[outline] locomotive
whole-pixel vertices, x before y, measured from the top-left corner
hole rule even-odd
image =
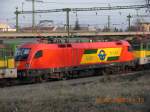
[[[107,72],[109,71],[113,72],[115,70],[121,70],[135,66],[135,62],[138,63],[135,60],[135,54],[140,54],[136,52],[134,53],[131,45],[126,41],[120,40],[121,41],[101,42],[95,42],[73,43],[27,43],[18,48],[15,59],[18,72],[18,77],[21,78],[27,77],[34,78],[46,79],[51,78],[62,78],[75,77],[73,76],[78,75],[82,72],[92,71],[103,71]]]

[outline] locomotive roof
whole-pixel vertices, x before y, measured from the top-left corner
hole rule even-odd
[[[57,48],[61,47],[62,44],[62,47],[66,45],[69,47],[78,48],[82,48],[97,47],[110,47],[125,46],[130,46],[130,44],[126,41],[122,41],[122,40],[120,41],[106,42],[92,42],[78,43],[56,43],[52,44],[38,43],[27,43],[21,46],[21,48],[37,48],[37,49],[42,47],[47,48],[47,47],[50,48]]]

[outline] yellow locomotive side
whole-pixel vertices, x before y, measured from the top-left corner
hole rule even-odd
[[[10,69],[15,68],[15,61],[13,57],[12,58],[6,59],[0,59],[0,68],[9,68]]]
[[[133,45],[133,50],[134,48],[133,52],[135,57],[138,61],[139,62],[137,63],[141,65],[148,64],[150,63],[150,43],[148,42],[142,42],[134,44]]]
[[[135,51],[133,52],[136,58],[141,58],[150,57],[150,50],[142,50],[140,51]]]
[[[1,45],[0,48],[1,46],[0,51],[0,79],[7,78],[16,78],[17,76],[17,68],[16,70],[15,65],[14,52],[15,52],[12,46]]]

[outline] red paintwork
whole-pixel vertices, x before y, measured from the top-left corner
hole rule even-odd
[[[25,64],[29,64],[30,65],[28,69],[41,69],[54,68],[58,68],[74,66],[79,66],[81,61],[81,59],[85,49],[95,49],[102,48],[121,47],[123,48],[120,59],[114,62],[125,62],[130,61],[134,59],[133,54],[133,53],[128,51],[129,43],[125,41],[121,41],[122,44],[117,45],[116,42],[101,42],[83,43],[69,43],[73,46],[71,47],[64,48],[60,48],[59,49],[58,44],[53,44],[35,43],[28,43],[21,46],[21,48],[31,48],[31,50],[28,59],[24,61],[19,61],[18,70],[27,69],[25,66]],[[40,50],[43,50],[43,56],[37,59],[34,58],[35,53]],[[107,63],[111,63],[112,61],[111,62],[107,62]],[[97,64],[99,63],[95,63],[93,64]]]

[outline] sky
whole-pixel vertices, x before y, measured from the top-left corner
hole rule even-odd
[[[77,12],[77,18],[75,13],[76,12],[71,12],[70,15],[70,20],[71,24],[74,24],[76,20],[78,18],[80,24],[98,25],[99,26],[103,27],[107,25],[108,20],[107,19],[109,14],[110,18],[111,27],[122,27],[126,25],[127,25],[127,18],[126,16],[130,13],[131,15],[135,15],[138,13],[142,15],[148,14],[145,11],[145,9],[142,9],[138,10],[125,10],[107,11],[102,11],[82,12]],[[135,5],[144,4],[146,3],[145,0],[58,0],[60,1],[52,0],[43,0],[45,3],[36,2],[35,7],[36,10],[58,9],[64,8],[68,8],[95,7],[114,6],[118,6]],[[32,8],[32,2],[24,0],[0,0],[0,14],[1,14],[0,18],[0,22],[3,22],[11,24],[13,27],[15,24],[15,16],[14,12],[16,7],[20,8],[18,9],[21,10],[31,10]],[[63,13],[49,13],[47,14],[36,14],[36,24],[38,24],[40,20],[53,20],[55,24],[60,25],[61,23],[61,25],[65,24],[66,20],[65,15],[67,14]],[[20,15],[19,18],[19,25],[22,26],[27,26],[31,25],[32,21],[32,16],[30,15]],[[132,24],[134,23],[135,19],[134,17],[132,20]],[[150,18],[144,18],[148,20]]]

